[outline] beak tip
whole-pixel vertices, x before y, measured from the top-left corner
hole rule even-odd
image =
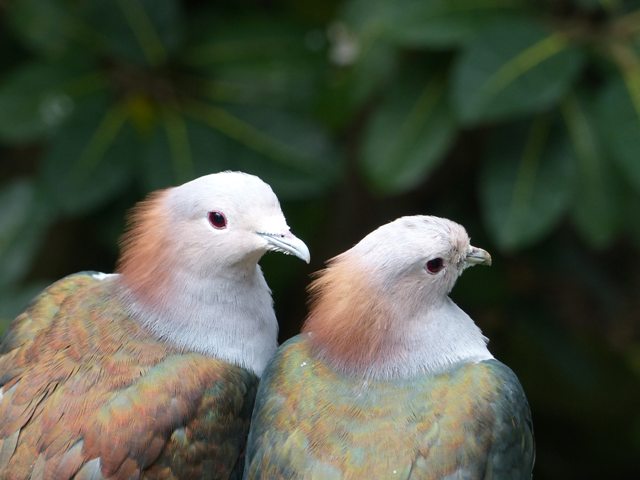
[[[310,263],[310,251],[304,242],[289,232],[285,234],[277,234],[259,233],[267,242],[267,250],[279,251],[279,252],[295,256],[308,264]]]
[[[492,258],[490,254],[486,251],[480,248],[472,247],[466,257],[467,266],[479,265],[492,266]]]
[[[310,253],[308,249],[307,249],[303,251],[298,251],[298,252],[294,254],[296,256],[307,264],[311,263],[310,262]]]

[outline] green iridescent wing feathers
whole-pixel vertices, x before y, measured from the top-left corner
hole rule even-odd
[[[99,280],[87,273],[70,276],[54,284],[39,296],[26,311],[15,320],[0,347],[0,478],[95,478],[228,478],[234,468],[238,470],[258,378],[246,370],[193,353],[179,352],[156,340],[129,318],[114,295],[111,280]]]
[[[509,368],[494,360],[461,366],[443,375],[389,382],[355,380],[341,376],[311,355],[304,336],[298,336],[285,344],[265,372],[258,391],[248,444],[245,478],[291,479],[295,478],[350,479],[374,478],[423,479],[459,478],[464,479],[530,479],[533,462],[533,437],[528,406],[520,384]]]
[[[490,479],[519,479],[530,478],[535,459],[535,444],[530,410],[526,397],[517,377],[509,367],[497,361],[482,362],[494,372],[499,390],[493,400],[494,404],[495,419],[493,426],[491,448],[488,454],[485,478]]]

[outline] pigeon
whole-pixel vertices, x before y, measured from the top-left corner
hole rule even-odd
[[[253,175],[228,171],[201,177],[182,185],[155,192],[135,207],[123,240],[116,274],[82,272],[68,276],[47,287],[12,324],[0,345],[0,479],[144,479],[241,478],[244,450],[257,384],[267,362],[277,348],[278,327],[270,291],[258,263],[265,252],[274,251],[293,255],[309,263],[309,249],[290,232],[276,196],[268,185]]]
[[[522,386],[511,369],[493,357],[479,328],[448,296],[460,274],[471,265],[491,265],[491,256],[484,250],[472,246],[464,228],[451,220],[430,216],[405,216],[378,228],[348,250],[329,261],[327,268],[317,274],[309,289],[311,296],[310,311],[301,333],[282,345],[267,367],[259,385],[249,435],[244,479],[531,479],[534,460],[534,442],[530,410]]]

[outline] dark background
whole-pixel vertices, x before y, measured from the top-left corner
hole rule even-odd
[[[536,479],[640,478],[640,2],[617,0],[528,1],[510,0],[189,1],[167,0],[18,0],[0,5],[0,332],[37,291],[61,276],[84,269],[113,271],[126,210],[152,190],[229,168],[258,174],[275,188],[293,231],[310,245],[312,265],[270,253],[261,262],[273,291],[283,340],[297,333],[306,311],[304,290],[311,272],[379,225],[409,213],[446,216],[466,226],[475,244],[492,252],[494,266],[467,270],[451,294],[491,339],[492,352],[516,371],[531,401],[538,448]]]

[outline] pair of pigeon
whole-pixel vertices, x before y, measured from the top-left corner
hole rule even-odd
[[[534,458],[533,436],[528,403],[513,371],[493,358],[477,325],[447,297],[457,278],[467,266],[492,262],[488,252],[471,246],[464,228],[449,220],[427,216],[404,217],[378,228],[349,250],[334,258],[310,285],[311,308],[302,333],[277,349],[277,324],[269,288],[257,263],[266,251],[279,251],[309,261],[308,247],[291,233],[273,191],[260,178],[239,172],[221,172],[152,194],[134,210],[115,275],[87,272],[71,275],[49,286],[14,322],[0,345],[0,479],[189,479],[193,478],[304,479],[530,479]]]

